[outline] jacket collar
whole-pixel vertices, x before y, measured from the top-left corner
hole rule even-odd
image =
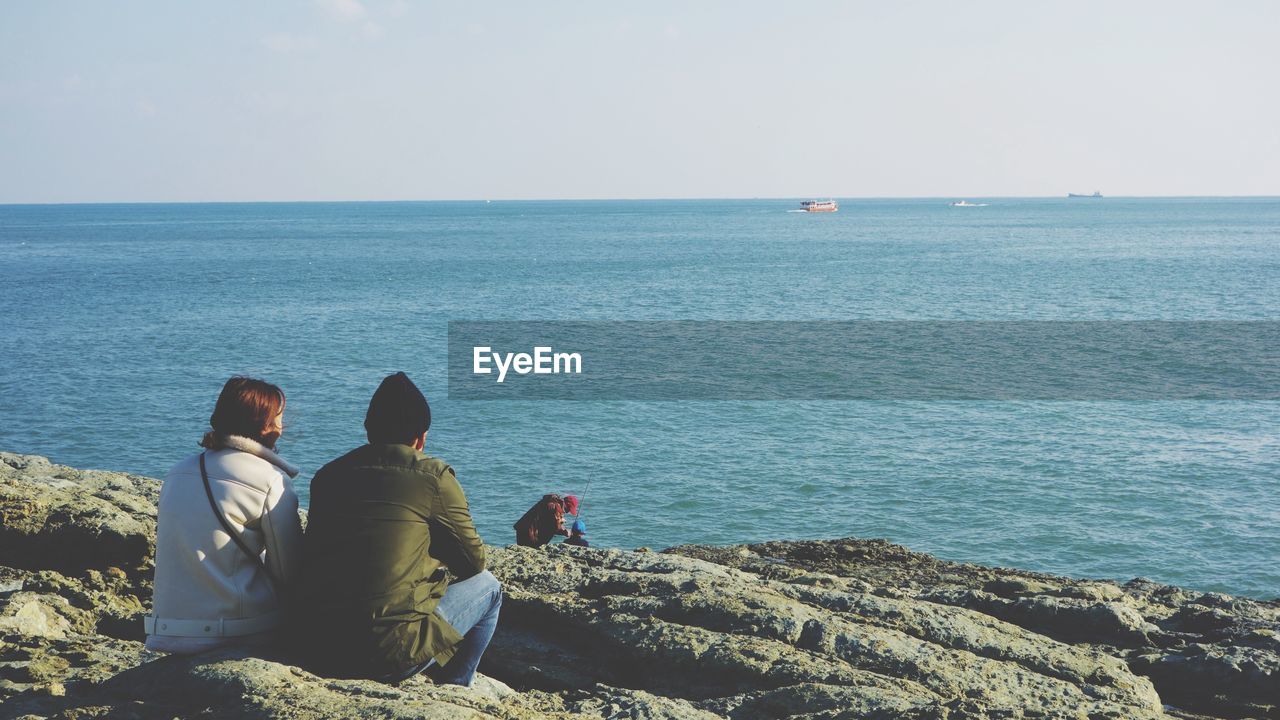
[[[364,447],[367,454],[381,462],[400,465],[411,465],[424,455],[411,446],[397,443],[381,444],[370,443]]]
[[[252,439],[235,435],[229,435],[220,438],[222,447],[252,454],[269,462],[286,473],[291,479],[299,474],[299,469],[282,458],[271,449]]]

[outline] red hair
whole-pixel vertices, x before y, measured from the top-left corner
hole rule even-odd
[[[282,412],[285,404],[285,395],[279,387],[259,379],[236,376],[228,380],[221,392],[209,421],[212,430],[205,435],[200,444],[208,449],[217,449],[223,446],[223,439],[232,435],[245,437],[267,445],[275,444],[263,441],[274,432],[275,418]]]

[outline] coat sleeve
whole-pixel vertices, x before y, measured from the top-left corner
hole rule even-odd
[[[431,553],[448,567],[449,571],[458,579],[464,579],[482,572],[485,568],[486,557],[483,542],[476,531],[466,498],[452,468],[448,468],[440,474],[436,506],[433,510],[431,522]]]
[[[282,475],[279,487],[273,483],[272,490],[267,497],[261,524],[266,550],[266,565],[273,578],[287,587],[293,580],[298,567],[302,538],[302,533],[298,510],[299,501],[289,478]]]

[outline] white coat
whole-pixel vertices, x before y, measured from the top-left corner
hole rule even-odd
[[[159,498],[153,612],[145,621],[148,649],[177,653],[193,653],[233,644],[259,644],[269,638],[280,623],[280,603],[272,579],[285,585],[293,579],[302,537],[297,499],[290,480],[299,471],[270,449],[248,438],[231,436],[224,439],[225,448],[203,452],[213,497],[221,512],[247,547],[262,558],[272,578],[265,577],[262,567],[238,548],[215,516],[202,482],[198,453],[180,462],[166,475]]]

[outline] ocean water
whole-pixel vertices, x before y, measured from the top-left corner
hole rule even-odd
[[[788,214],[797,203],[780,200],[0,206],[0,449],[46,455],[60,463],[158,475],[195,448],[225,377],[246,372],[282,384],[289,398],[281,453],[305,469],[295,483],[305,503],[309,478],[322,464],[362,442],[364,405],[383,374],[405,369],[433,404],[429,449],[455,466],[485,540],[508,543],[511,523],[544,491],[578,492],[594,544],[625,547],[854,536],[883,537],[945,558],[1120,580],[1136,577],[1267,598],[1280,596],[1280,403],[1247,401],[1056,402],[754,401],[683,402],[451,401],[446,394],[447,320],[1006,320],[1280,320],[1280,200],[1274,199],[990,199],[986,208],[951,208],[942,200],[845,200],[836,215]]]

